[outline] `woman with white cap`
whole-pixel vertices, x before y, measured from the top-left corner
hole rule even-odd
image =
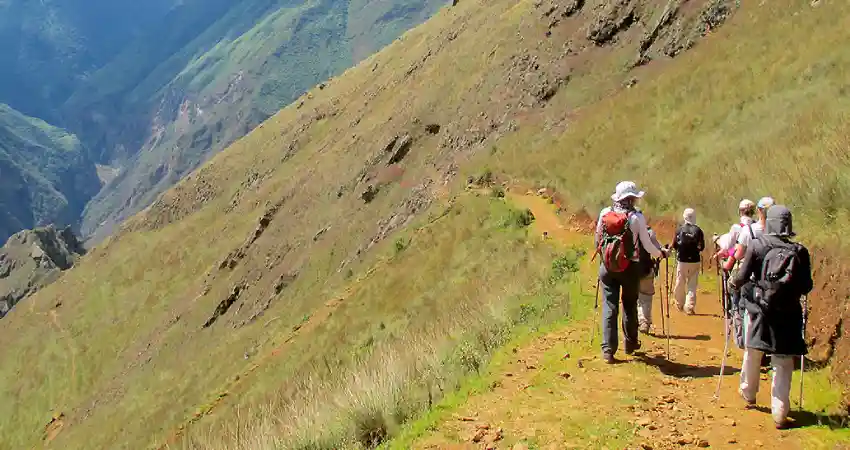
[[[600,212],[595,235],[596,253],[603,256],[599,271],[599,281],[603,291],[602,349],[603,360],[609,364],[614,363],[614,355],[618,348],[618,324],[619,306],[622,299],[623,311],[623,328],[625,335],[625,354],[631,354],[641,346],[638,340],[638,310],[639,285],[641,277],[640,256],[642,247],[653,258],[660,258],[668,256],[666,250],[657,248],[653,243],[648,232],[644,216],[636,210],[636,202],[646,194],[639,190],[634,182],[624,181],[616,185],[615,192],[611,197],[614,203]]]

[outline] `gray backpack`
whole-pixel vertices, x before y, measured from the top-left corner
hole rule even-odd
[[[800,275],[801,266],[799,254],[802,247],[800,244],[783,242],[784,243],[771,243],[762,263],[762,266],[756,280],[754,296],[757,304],[766,309],[781,309],[791,301],[798,301],[803,292],[800,292],[800,285],[797,281]]]

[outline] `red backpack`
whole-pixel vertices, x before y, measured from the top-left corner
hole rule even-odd
[[[600,219],[601,223],[601,235],[599,239],[596,253],[602,256],[603,263],[607,270],[615,273],[624,272],[632,261],[635,249],[634,242],[634,237],[629,224],[630,213],[611,210],[603,215]]]

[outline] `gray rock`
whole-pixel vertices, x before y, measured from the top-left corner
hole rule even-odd
[[[16,304],[57,279],[62,271],[70,269],[85,251],[76,236],[70,228],[59,230],[52,226],[22,231],[10,237],[6,243],[0,250],[0,319],[10,311]]]

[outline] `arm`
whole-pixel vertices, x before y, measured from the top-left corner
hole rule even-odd
[[[654,231],[650,231],[649,234],[650,234],[650,238],[652,242],[656,248],[660,249],[663,247],[662,246],[657,239],[657,236],[655,232]]]
[[[681,230],[681,226],[680,226],[678,227],[677,227],[674,235],[672,244],[671,248],[678,251],[678,237]]]
[[[597,220],[594,236],[594,249],[598,249],[601,238],[602,232],[602,216],[606,210],[603,209],[600,213]]]
[[[705,239],[704,234],[701,228],[698,228],[698,250],[701,254],[705,249]]]
[[[798,255],[801,266],[799,271],[800,276],[799,280],[800,284],[799,288],[802,295],[808,295],[812,290],[814,286],[813,283],[810,254],[806,247],[800,246],[801,247]]]
[[[645,220],[642,214],[632,214],[630,221],[630,227],[634,235],[638,237],[643,248],[654,258],[662,258],[664,255],[658,247],[657,248],[650,238],[647,228]]]
[[[757,267],[754,249],[752,245],[747,247],[745,256],[742,261],[736,276],[732,280],[732,284],[737,288],[739,288],[745,284],[750,280],[751,276],[755,271]]]
[[[736,261],[737,260],[734,255],[731,257],[727,258],[723,265],[723,269],[727,271],[729,271],[733,269]]]

